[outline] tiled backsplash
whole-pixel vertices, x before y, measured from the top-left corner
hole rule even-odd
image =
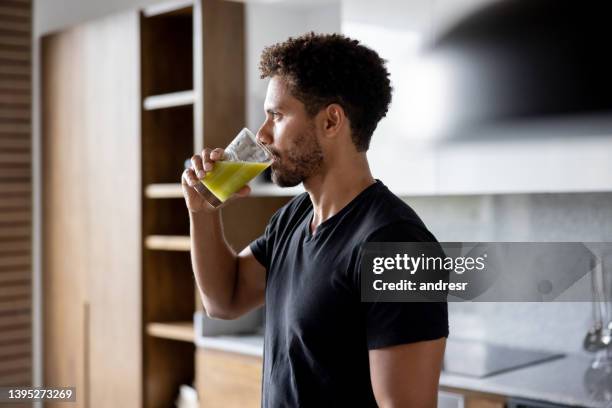
[[[421,217],[428,227],[440,241],[550,241],[612,242],[612,193],[582,193],[576,194],[475,195],[471,196],[410,197],[404,199]],[[582,352],[582,341],[591,323],[591,304],[587,302],[517,303],[449,303],[451,336],[484,340],[500,344],[568,352]],[[579,290],[589,290],[589,282],[585,280]]]

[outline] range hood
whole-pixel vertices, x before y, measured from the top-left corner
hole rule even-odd
[[[608,2],[594,0],[582,2],[563,0],[507,0],[495,2],[475,11],[442,32],[426,48],[423,56],[428,66],[434,67],[446,89],[446,98],[436,116],[445,122],[438,135],[447,139],[502,135],[573,135],[612,135],[612,59],[610,43],[612,28]]]

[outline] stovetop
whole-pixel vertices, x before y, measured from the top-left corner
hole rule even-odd
[[[474,340],[455,339],[451,338],[447,341],[443,367],[444,372],[481,378],[552,360],[563,357],[564,354],[551,352],[530,350],[492,344]]]

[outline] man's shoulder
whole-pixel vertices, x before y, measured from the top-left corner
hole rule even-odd
[[[367,241],[399,241],[422,240],[430,241],[435,239],[415,210],[407,203],[388,189],[382,182],[378,181],[379,184],[362,209],[361,217],[364,219],[364,236],[361,238]]]

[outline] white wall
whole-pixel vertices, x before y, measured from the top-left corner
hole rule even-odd
[[[247,127],[256,132],[264,119],[263,106],[268,81],[260,79],[258,66],[261,53],[265,47],[287,39],[291,36],[297,36],[309,31],[324,33],[340,31],[340,2],[324,3],[318,2],[311,6],[274,3],[270,4],[260,3],[248,3],[246,9],[246,40],[247,54],[246,58],[247,108]]]
[[[76,24],[110,14],[157,3],[161,0],[34,0],[34,33],[38,36]]]

